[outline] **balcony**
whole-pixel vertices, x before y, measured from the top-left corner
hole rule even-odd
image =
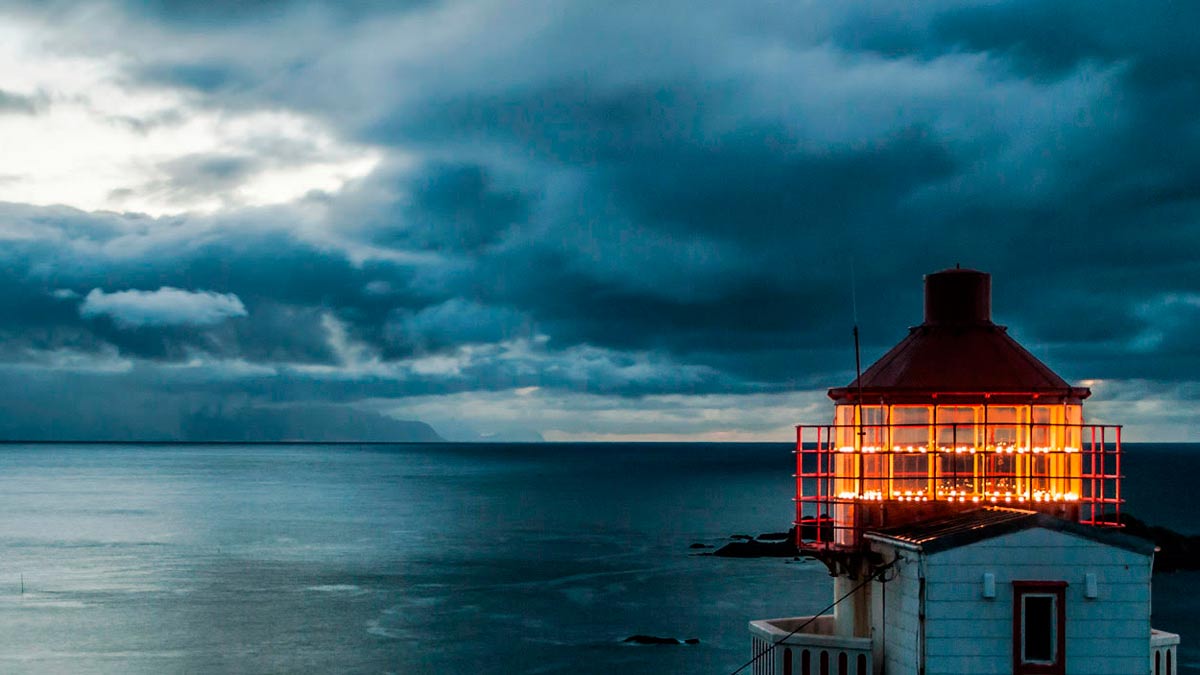
[[[1152,668],[1153,675],[1177,675],[1177,648],[1180,641],[1179,635],[1158,630],[1151,629],[1150,645]]]
[[[814,618],[809,616],[752,621],[749,625],[753,656],[763,655],[753,665],[753,675],[869,675],[873,672],[872,645],[870,638],[834,636],[834,615],[821,615],[794,635],[793,630]],[[1149,641],[1152,675],[1178,675],[1177,649],[1180,642],[1179,635],[1153,629]]]
[[[870,675],[873,671],[871,638],[834,635],[834,615],[821,615],[814,618],[810,616],[752,621],[750,627],[753,655],[764,654],[754,664],[753,675]],[[811,620],[801,631],[791,634],[793,630]]]
[[[966,409],[979,421],[943,421],[958,408],[920,407],[927,422],[873,422],[891,417],[877,411],[870,424],[798,425],[796,451],[796,522],[800,548],[815,551],[857,548],[865,531],[992,505],[1041,511],[1068,520],[1096,526],[1120,526],[1121,427],[1040,420],[1037,408],[1002,422],[986,421],[997,415],[991,408]]]

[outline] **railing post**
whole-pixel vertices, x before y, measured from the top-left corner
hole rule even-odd
[[[1115,455],[1114,502],[1114,512],[1115,524],[1120,525],[1121,485],[1121,436],[1122,426],[1115,426],[1115,446],[1114,451]]]

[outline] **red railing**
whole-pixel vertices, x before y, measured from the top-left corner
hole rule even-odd
[[[796,468],[796,535],[802,548],[856,547],[865,528],[880,527],[955,510],[995,505],[1046,511],[1093,526],[1120,526],[1121,426],[1112,425],[1001,423],[930,424],[797,425]],[[995,442],[994,438],[1011,433],[1019,425],[1022,433],[1007,436],[1020,442]],[[900,445],[897,441],[918,438],[926,428],[925,442]],[[1033,444],[1038,438],[1059,440],[1040,446]]]

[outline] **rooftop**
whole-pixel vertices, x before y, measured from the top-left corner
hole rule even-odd
[[[1125,534],[1113,529],[1092,527],[1034,511],[999,507],[988,507],[961,512],[950,516],[935,518],[865,533],[865,538],[929,553],[952,549],[1007,534],[1035,528],[1040,528],[1063,532],[1134,552],[1149,555],[1156,550],[1153,542]]]
[[[829,396],[837,401],[857,399],[860,388],[864,401],[908,396],[928,398],[933,393],[949,394],[1036,395],[1040,398],[1062,399],[1076,402],[1091,394],[1087,388],[1073,387],[1009,336],[1006,328],[991,322],[990,299],[990,275],[975,270],[951,269],[927,275],[925,279],[925,320],[921,325],[911,328],[908,336],[862,373],[861,377],[845,387],[830,389]]]

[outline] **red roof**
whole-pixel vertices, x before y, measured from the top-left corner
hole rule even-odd
[[[990,321],[990,276],[982,272],[955,269],[926,276],[926,322],[911,329],[908,336],[862,373],[861,382],[857,379],[846,387],[830,389],[829,396],[838,401],[855,401],[861,388],[863,402],[885,400],[889,402],[927,402],[931,397],[963,399],[1029,400],[1033,399],[1077,402],[1091,394],[1087,388],[1073,387],[1021,346],[1000,326]]]

